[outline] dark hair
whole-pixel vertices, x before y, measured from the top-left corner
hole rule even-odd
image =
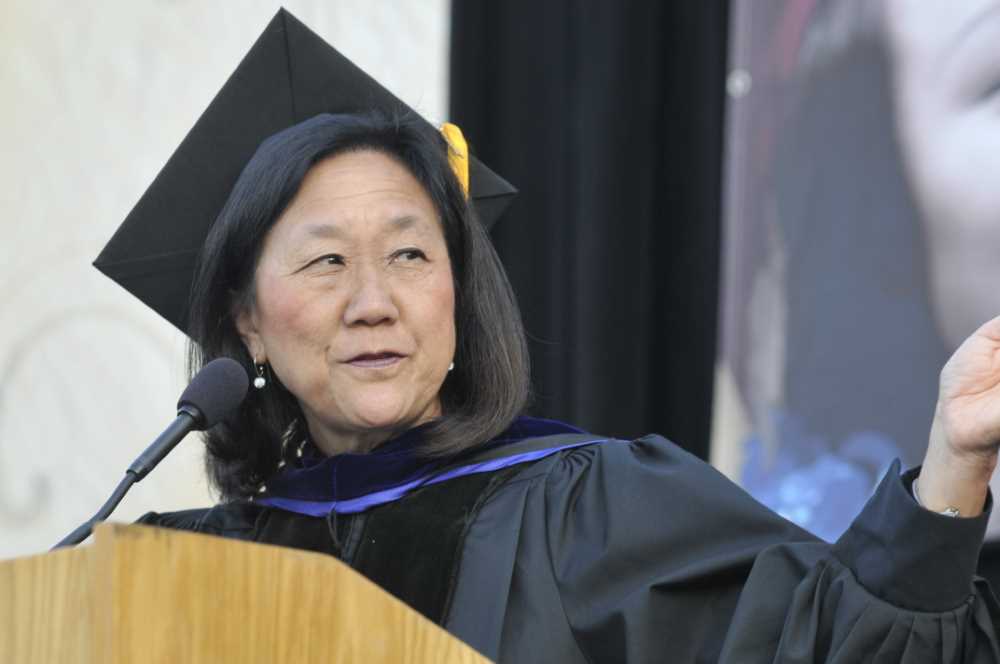
[[[421,183],[439,213],[454,277],[456,338],[455,366],[441,387],[442,416],[427,425],[420,452],[429,456],[450,455],[490,440],[507,428],[526,404],[529,381],[528,355],[518,307],[501,263],[448,163],[445,140],[428,125],[415,117],[392,117],[375,112],[346,115],[322,114],[280,132],[264,141],[245,167],[205,241],[191,292],[189,370],[192,374],[217,356],[233,357],[253,372],[253,362],[236,328],[235,315],[253,302],[254,274],[268,232],[295,195],[310,168],[324,158],[351,151],[375,150],[397,159]],[[251,391],[239,410],[206,433],[208,476],[224,500],[244,499],[256,492],[296,451],[297,445],[309,434],[297,400],[272,372],[266,389]]]

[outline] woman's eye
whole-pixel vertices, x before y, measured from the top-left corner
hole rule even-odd
[[[405,261],[426,260],[426,256],[423,251],[415,248],[408,248],[397,251],[393,255],[393,259],[401,259]]]
[[[329,254],[320,257],[312,261],[309,265],[334,266],[339,266],[344,265],[344,257],[337,254]]]

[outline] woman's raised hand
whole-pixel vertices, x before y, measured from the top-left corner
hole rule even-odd
[[[953,506],[964,516],[976,516],[982,512],[989,481],[997,463],[997,454],[1000,447],[1000,316],[981,326],[956,350],[941,372],[938,399],[927,452],[919,480],[920,501],[928,508],[939,512]]]

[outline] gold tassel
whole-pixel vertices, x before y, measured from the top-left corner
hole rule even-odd
[[[458,180],[464,192],[467,200],[469,197],[469,171],[468,148],[467,143],[461,130],[457,125],[450,123],[444,123],[441,128],[441,132],[449,146],[448,155],[448,161]]]

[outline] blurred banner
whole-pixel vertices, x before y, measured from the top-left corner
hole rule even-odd
[[[732,5],[725,172],[723,286],[712,461],[768,506],[827,540],[836,539],[859,511],[894,458],[909,466],[921,463],[933,414],[939,370],[956,346],[979,325],[1000,312],[1000,30],[1000,1],[975,0],[935,3],[920,0],[736,1]]]

